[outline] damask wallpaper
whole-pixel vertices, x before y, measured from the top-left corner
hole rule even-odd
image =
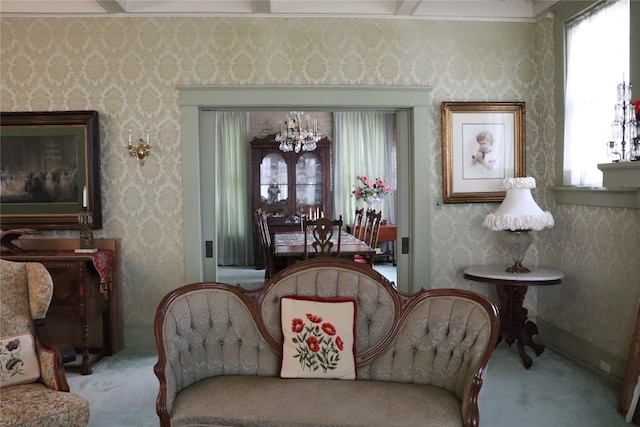
[[[638,297],[638,211],[556,205],[550,188],[554,185],[555,139],[553,96],[552,20],[547,18],[537,23],[511,22],[466,22],[387,19],[305,18],[26,18],[2,18],[0,29],[0,104],[3,111],[33,111],[94,109],[100,111],[100,130],[104,228],[96,236],[121,238],[125,326],[151,325],[157,304],[165,293],[183,283],[184,268],[182,230],[181,135],[177,85],[278,84],[431,86],[433,105],[429,141],[431,156],[424,161],[431,174],[431,194],[441,194],[441,148],[439,104],[443,101],[524,101],[526,105],[526,172],[537,179],[536,201],[555,216],[556,227],[536,233],[525,263],[559,269],[568,274],[563,284],[540,291],[532,288],[525,301],[529,312],[619,358],[626,358]],[[497,204],[458,204],[431,211],[431,253],[423,255],[430,262],[432,274],[419,285],[473,289],[496,297],[488,287],[462,279],[462,269],[469,265],[504,262],[505,256],[493,234],[481,226],[484,215],[496,208]],[[143,168],[124,149],[129,128],[137,138],[149,129],[154,149]],[[59,232],[52,235],[62,237],[73,235]]]

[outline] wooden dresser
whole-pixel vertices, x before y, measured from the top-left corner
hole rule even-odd
[[[397,237],[397,225],[386,224],[380,226],[378,237],[378,244],[382,243],[386,243],[387,245],[386,251],[385,251],[380,254],[376,255],[376,258],[385,258],[388,260],[390,259],[394,266],[396,265],[396,256],[395,249]]]
[[[96,239],[95,244],[99,251],[95,254],[76,254],[73,250],[79,246],[79,239],[20,239],[19,243],[24,253],[1,253],[3,259],[21,262],[41,262],[51,274],[54,284],[54,295],[47,315],[46,330],[53,342],[62,346],[73,346],[80,356],[79,365],[74,361],[65,366],[70,369],[78,368],[83,375],[92,373],[92,366],[105,355],[111,355],[123,348],[123,334],[121,292],[119,281],[119,239]]]

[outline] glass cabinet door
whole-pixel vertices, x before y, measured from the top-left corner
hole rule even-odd
[[[274,205],[288,202],[288,185],[287,164],[283,156],[278,153],[272,153],[266,155],[262,160],[260,167],[260,198],[262,203],[269,205]]]
[[[321,158],[316,152],[308,152],[303,154],[299,157],[295,167],[296,187],[296,203],[301,213],[308,214],[309,209],[318,213],[324,209],[323,202],[323,172]]]
[[[253,211],[259,208],[263,209],[268,214],[271,225],[278,224],[299,224],[300,214],[314,217],[332,212],[331,167],[331,143],[326,137],[319,141],[315,150],[307,152],[281,152],[275,140],[275,134],[263,137],[256,137],[251,142],[251,159],[252,175],[251,194]]]

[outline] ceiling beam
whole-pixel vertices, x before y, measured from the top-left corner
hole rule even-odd
[[[252,0],[253,8],[253,12],[259,14],[270,14],[271,12],[271,0]]]
[[[396,15],[401,16],[411,16],[416,7],[420,2],[420,0],[396,0]]]
[[[125,13],[126,11],[124,7],[120,4],[120,0],[97,0],[100,5],[105,8],[106,11],[110,13]]]

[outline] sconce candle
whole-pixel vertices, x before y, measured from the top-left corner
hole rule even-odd
[[[82,207],[85,208],[87,207],[87,188],[88,187],[84,186],[83,191]]]
[[[149,154],[151,147],[149,140],[149,134],[147,130],[145,138],[147,140],[140,138],[137,145],[132,144],[132,136],[131,131],[129,131],[128,138],[128,143],[127,148],[129,153],[131,157],[137,157],[140,165],[143,166]]]

